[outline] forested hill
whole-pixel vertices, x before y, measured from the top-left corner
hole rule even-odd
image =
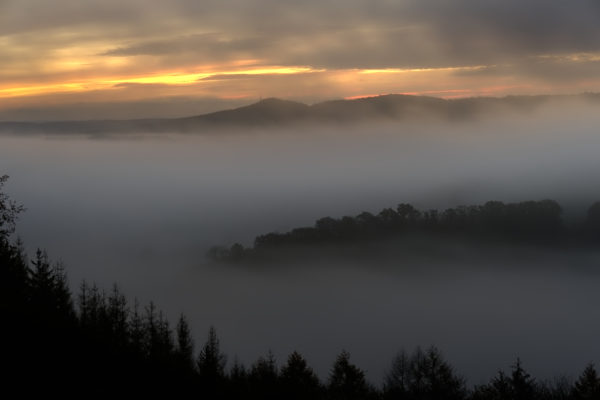
[[[600,105],[600,94],[526,96],[509,96],[501,98],[483,97],[454,99],[450,100],[425,96],[391,94],[350,100],[334,100],[309,105],[292,101],[270,98],[243,107],[183,118],[165,119],[156,118],[129,120],[56,121],[50,122],[0,122],[0,132],[18,133],[71,134],[94,134],[148,132],[175,132],[208,133],[220,128],[279,127],[299,124],[353,124],[358,122],[393,121],[463,121],[491,115],[501,115],[506,112],[528,113],[548,104],[559,104],[563,106],[585,103]]]
[[[543,200],[514,203],[505,203],[498,201],[490,201],[482,205],[459,206],[441,211],[433,209],[422,211],[409,204],[402,203],[395,208],[386,208],[375,214],[363,212],[355,216],[346,216],[339,218],[324,217],[316,221],[313,226],[297,228],[285,233],[272,232],[255,237],[253,248],[245,248],[238,242],[229,247],[215,246],[209,249],[207,255],[210,259],[225,261],[259,260],[280,249],[311,249],[332,245],[351,245],[354,249],[375,242],[391,239],[401,240],[412,235],[428,236],[438,238],[460,238],[468,241],[543,245],[577,245],[587,246],[597,244],[600,238],[600,202],[594,203],[589,209],[585,220],[579,224],[569,226],[562,220],[562,208],[555,200]]]
[[[445,99],[427,96],[392,94],[346,100],[334,100],[308,105],[302,103],[274,98],[269,98],[247,106],[178,120],[183,123],[196,124],[242,125],[247,126],[283,125],[298,122],[351,123],[362,121],[411,121],[426,120],[459,121],[490,115],[496,115],[503,112],[530,112],[544,105],[557,102],[563,105],[576,101],[600,104],[600,95],[591,93],[571,96],[554,95],[491,97],[477,97],[453,99]]]

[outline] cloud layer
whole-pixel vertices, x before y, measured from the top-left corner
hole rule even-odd
[[[178,96],[256,98],[262,95],[309,100],[394,92],[427,92],[461,90],[474,95],[489,94],[599,91],[600,87],[600,3],[595,0],[562,1],[558,0],[468,0],[340,1],[236,0],[206,1],[178,0],[167,2],[132,0],[91,0],[84,2],[69,0],[3,0],[0,7],[0,99],[75,91],[73,98],[91,90],[113,90],[113,96],[122,101],[141,101],[139,88],[126,94],[122,85],[116,91],[111,85],[151,76],[159,83],[171,86],[176,75],[203,74],[199,81],[180,83],[177,88],[156,91],[156,85],[144,92],[144,97]],[[270,68],[303,68],[315,72],[273,77]],[[247,69],[260,69],[265,77],[248,76]],[[19,107],[30,101],[20,100]]]

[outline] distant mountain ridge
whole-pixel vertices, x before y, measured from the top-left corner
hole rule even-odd
[[[209,129],[224,127],[241,127],[281,126],[300,123],[352,123],[371,120],[400,121],[427,119],[452,121],[473,119],[484,115],[510,111],[517,112],[528,112],[550,102],[586,101],[600,104],[600,94],[588,93],[577,95],[554,95],[491,97],[478,97],[454,99],[443,99],[434,97],[392,94],[348,100],[334,100],[308,105],[294,101],[270,98],[242,107],[189,117],[168,119],[104,120],[42,122],[0,122],[0,132],[49,133],[79,133],[90,134],[136,132],[205,132]]]
[[[330,122],[341,123],[372,119],[403,120],[427,117],[456,120],[472,118],[487,112],[510,111],[530,111],[546,103],[553,101],[587,100],[600,102],[600,94],[587,93],[579,95],[552,95],[492,97],[477,97],[454,99],[444,99],[435,97],[393,94],[346,100],[332,100],[309,105],[298,102],[273,98],[265,99],[247,106],[186,118],[180,120],[201,123],[226,124],[270,125],[294,122]]]

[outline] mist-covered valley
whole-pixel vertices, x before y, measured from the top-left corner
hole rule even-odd
[[[580,103],[569,105],[549,105],[533,112],[512,113],[450,123],[432,118],[400,122],[367,120],[344,126],[312,124],[222,129],[211,134],[129,132],[125,134],[7,134],[0,136],[0,172],[10,175],[6,193],[28,208],[19,219],[17,232],[32,255],[38,246],[47,249],[51,258],[64,260],[73,289],[84,279],[107,289],[116,281],[128,296],[155,302],[173,319],[182,311],[189,317],[197,344],[203,343],[209,325],[216,325],[224,352],[248,364],[271,349],[281,363],[292,350],[299,350],[322,377],[326,377],[336,355],[344,348],[374,383],[379,384],[396,350],[435,345],[442,349],[447,359],[474,384],[482,383],[520,357],[533,375],[543,378],[577,372],[600,355],[599,271],[600,251],[592,247],[578,250],[501,243],[480,245],[456,238],[433,241],[420,238],[392,248],[406,256],[395,259],[356,257],[338,262],[320,255],[275,265],[230,265],[211,262],[204,256],[211,245],[239,243],[251,247],[254,237],[267,232],[285,232],[327,216],[336,218],[408,203],[422,209],[440,209],[495,200],[507,202],[552,199],[562,204],[564,224],[576,225],[584,219],[589,205],[600,199],[599,116],[597,105]]]

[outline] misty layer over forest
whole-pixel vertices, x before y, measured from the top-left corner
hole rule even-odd
[[[421,211],[409,204],[401,203],[395,208],[385,208],[375,215],[365,211],[356,216],[345,216],[339,219],[324,217],[317,220],[313,226],[300,227],[284,233],[272,232],[258,236],[254,240],[254,247],[247,248],[237,242],[230,247],[212,246],[206,255],[213,261],[270,263],[305,257],[316,257],[309,252],[317,250],[322,258],[327,255],[349,257],[346,262],[359,255],[375,263],[384,263],[386,259],[404,265],[406,257],[415,256],[415,251],[410,251],[410,247],[416,245],[415,238],[434,248],[444,247],[452,242],[462,241],[474,247],[491,243],[548,246],[558,247],[562,251],[596,247],[600,238],[600,202],[596,202],[589,207],[585,220],[573,226],[567,226],[561,218],[562,208],[556,201],[546,199],[541,201],[527,201],[507,204],[497,201],[489,201],[482,205],[464,205],[442,211],[434,209]],[[397,250],[395,255],[389,250]],[[276,257],[283,255],[283,260]]]
[[[585,93],[577,95],[555,95],[487,97],[444,99],[434,97],[393,94],[352,99],[327,101],[309,105],[293,101],[274,98],[269,98],[244,106],[204,114],[187,116],[179,118],[164,118],[88,120],[84,117],[77,120],[60,121],[55,118],[35,122],[29,121],[4,121],[0,118],[0,133],[33,134],[82,134],[103,136],[117,134],[129,134],[138,132],[210,134],[219,133],[232,129],[265,128],[273,127],[284,128],[294,125],[309,129],[319,126],[337,126],[344,129],[357,123],[412,122],[434,121],[448,123],[474,121],[492,116],[501,117],[509,117],[531,113],[547,107],[600,106],[600,95],[595,93]]]
[[[8,194],[28,208],[19,221],[17,233],[24,241],[28,255],[40,246],[65,264],[72,288],[84,280],[108,289],[116,281],[124,292],[145,304],[153,299],[171,317],[184,312],[199,344],[211,324],[217,327],[223,351],[248,365],[270,349],[280,361],[296,349],[304,355],[320,377],[327,376],[332,361],[344,348],[372,381],[381,382],[391,354],[399,350],[434,345],[443,350],[446,358],[474,384],[483,383],[521,356],[532,375],[546,379],[565,372],[574,375],[600,354],[599,270],[600,252],[593,246],[573,251],[500,243],[475,247],[457,237],[425,245],[427,255],[402,269],[378,268],[369,257],[333,265],[321,257],[303,260],[291,268],[224,268],[205,259],[206,251],[215,244],[253,245],[254,238],[267,232],[286,232],[326,216],[337,218],[408,202],[420,210],[443,209],[493,200],[508,203],[551,198],[561,204],[564,224],[584,223],[589,206],[600,198],[599,115],[597,105],[548,106],[529,113],[504,114],[449,124],[427,119],[400,123],[373,120],[348,126],[302,126],[237,128],[211,135],[136,132],[126,135],[1,135],[0,171],[11,176]],[[423,246],[418,240],[407,247]]]
[[[17,391],[22,395],[88,393],[93,396],[119,394],[123,396],[190,395],[213,399],[329,399],[333,400],[398,399],[414,400],[435,399],[453,400],[516,399],[531,400],[574,399],[596,399],[600,394],[600,379],[593,363],[589,363],[575,381],[565,376],[540,381],[530,375],[518,357],[508,373],[501,370],[487,383],[468,387],[465,379],[446,361],[442,352],[434,346],[424,349],[418,347],[411,352],[401,350],[393,357],[381,386],[377,387],[368,381],[363,370],[351,362],[349,353],[344,350],[337,355],[326,380],[320,379],[298,350],[291,353],[280,367],[272,351],[260,357],[248,368],[236,358],[227,369],[227,355],[222,352],[216,330],[210,326],[208,337],[196,355],[194,342],[186,316],[181,314],[173,330],[169,321],[152,301],[141,310],[138,300],[131,304],[115,285],[110,293],[83,282],[75,299],[68,284],[64,267],[61,263],[51,263],[46,254],[38,249],[30,264],[20,242],[12,242],[9,237],[14,231],[16,219],[24,209],[0,191],[0,310],[7,327],[0,334],[2,345],[3,389]],[[8,177],[0,176],[0,189]]]

